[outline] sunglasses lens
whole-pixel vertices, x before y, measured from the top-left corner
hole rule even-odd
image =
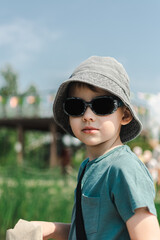
[[[68,115],[73,116],[80,116],[84,111],[84,104],[82,100],[80,99],[68,99],[65,101],[64,108],[65,111]]]
[[[91,107],[92,110],[95,114],[100,115],[108,115],[114,112],[120,105],[119,106],[117,101],[116,103],[115,100],[111,97],[101,97],[93,99],[91,102],[86,102],[81,99],[77,98],[67,98],[64,104],[64,111],[65,111],[67,115],[72,116],[78,117],[83,115],[87,106]]]
[[[115,108],[115,106],[114,102],[112,98],[99,98],[95,99],[92,103],[92,107],[95,113],[99,115],[104,115],[111,114]]]

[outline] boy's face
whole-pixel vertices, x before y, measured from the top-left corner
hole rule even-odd
[[[89,146],[99,146],[107,144],[109,147],[109,145],[118,144],[122,144],[120,140],[120,135],[119,137],[121,126],[121,122],[123,118],[124,110],[123,112],[123,107],[119,107],[115,112],[109,115],[105,116],[99,116],[97,115],[88,107],[85,112],[83,116],[77,117],[69,117],[69,122],[73,132],[76,137],[86,145]],[[72,97],[76,97],[81,98],[86,101],[89,102],[94,98],[100,96],[111,95],[111,94],[104,90],[96,87],[96,91],[92,90],[86,86],[73,86],[75,87],[71,87],[69,96]]]

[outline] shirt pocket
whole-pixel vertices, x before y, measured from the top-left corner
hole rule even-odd
[[[85,228],[87,234],[92,234],[97,232],[98,230],[99,219],[100,205],[100,198],[98,197],[89,197],[82,194],[82,209],[84,218],[84,222]]]

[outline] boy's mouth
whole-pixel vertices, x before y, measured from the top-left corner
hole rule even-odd
[[[82,131],[82,132],[87,133],[94,133],[94,132],[98,131],[98,129],[94,127],[88,126],[87,128],[87,126],[83,128]]]

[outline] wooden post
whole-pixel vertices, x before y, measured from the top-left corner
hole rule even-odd
[[[22,164],[23,163],[24,147],[24,131],[22,125],[18,125],[17,129],[18,135],[18,140],[16,148],[17,154],[17,159],[19,164]]]
[[[50,130],[52,138],[51,144],[50,147],[50,156],[49,163],[50,167],[53,167],[58,165],[58,161],[57,148],[56,133],[56,128],[54,123],[51,123],[50,126]]]

